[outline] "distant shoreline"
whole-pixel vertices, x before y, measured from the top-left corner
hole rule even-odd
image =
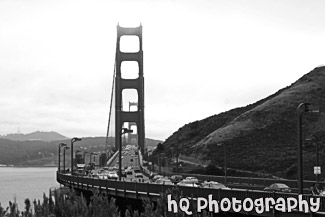
[[[7,167],[16,168],[37,168],[37,167],[41,168],[45,167],[43,168],[48,167],[58,167],[56,166],[52,166],[48,165],[50,166],[44,165],[25,165],[27,166],[21,165],[0,165],[0,168],[9,168]]]

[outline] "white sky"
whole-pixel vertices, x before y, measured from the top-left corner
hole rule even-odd
[[[16,133],[18,128],[23,133],[38,131],[55,131],[69,137],[78,136],[105,136],[106,134],[116,41],[116,28],[118,21],[122,27],[135,27],[142,23],[144,60],[146,137],[164,140],[184,124],[257,101],[292,83],[317,66],[324,64],[325,38],[325,1],[317,0],[152,0],[115,0],[64,0],[60,1],[40,0],[0,0],[0,134]]]

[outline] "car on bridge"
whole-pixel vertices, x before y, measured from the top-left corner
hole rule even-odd
[[[173,175],[173,177],[172,175],[170,179],[172,181],[170,182],[177,183],[183,180],[183,176],[181,175]]]
[[[199,183],[199,180],[195,177],[187,177],[183,180],[189,181],[187,182],[191,182],[197,184]]]
[[[230,189],[224,185],[224,184],[213,181],[206,181],[204,182],[200,185],[204,188],[208,188],[221,189]]]
[[[281,183],[275,183],[273,184],[272,184],[269,186],[265,188],[264,187],[264,191],[270,191],[274,192],[272,191],[289,192],[287,193],[291,192],[291,188],[285,184]]]
[[[191,181],[185,179],[183,180],[178,183],[177,182],[177,186],[184,186],[193,187],[197,187],[199,186],[195,183]]]
[[[174,183],[169,179],[165,177],[158,179],[154,182],[157,184],[172,185],[174,185]]]
[[[113,179],[117,180],[118,178],[118,174],[114,171],[110,171],[107,176],[108,176],[108,179]]]
[[[133,175],[133,169],[129,168],[128,167],[125,171],[127,175]]]
[[[107,175],[103,174],[99,174],[98,177],[100,179],[107,179],[109,177]]]
[[[138,178],[143,178],[143,174],[139,173],[135,173],[135,177]]]
[[[159,174],[155,172],[151,172],[149,176],[149,179],[153,179],[154,177],[155,176]]]
[[[88,177],[93,178],[98,178],[99,176],[99,174],[95,173],[90,173],[89,172]]]
[[[158,174],[156,175],[152,178],[152,182],[154,182],[159,179],[162,178],[163,178],[163,176]]]

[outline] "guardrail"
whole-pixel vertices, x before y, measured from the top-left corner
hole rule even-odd
[[[214,181],[222,183],[226,185],[245,185],[254,186],[254,188],[258,188],[259,187],[261,189],[272,184],[277,183],[282,183],[287,185],[293,190],[298,188],[298,184],[297,180],[281,179],[263,178],[247,177],[219,176],[207,175],[195,174],[181,173],[177,173],[185,177],[190,176],[194,176],[203,181],[205,180],[210,181]],[[145,175],[149,177],[149,176],[151,172],[147,167],[144,167],[140,162],[140,166],[141,172]],[[310,188],[315,181],[309,180],[304,180],[303,187],[305,190]],[[161,172],[162,175],[169,176],[175,175],[176,173],[165,172]],[[118,153],[117,151],[112,158],[109,160],[113,159],[114,160]],[[141,157],[142,159],[142,154],[139,150],[139,161]],[[320,184],[325,186],[325,181],[321,181]]]
[[[136,198],[140,199],[142,197],[149,198],[156,200],[160,197],[162,193],[165,193],[176,186],[170,185],[165,185],[150,183],[143,183],[119,181],[105,180],[86,177],[71,176],[71,175],[57,173],[57,181],[63,185],[83,190],[99,189],[113,196],[119,196],[123,197]],[[261,198],[274,198],[275,200],[280,197],[286,199],[290,197],[298,200],[298,194],[290,193],[267,192],[254,190],[234,189],[218,189],[198,187],[177,186],[183,197],[187,197],[196,200],[196,198],[207,198],[211,194],[214,200],[220,201],[224,198],[235,198],[242,201],[248,198],[253,200]],[[325,211],[325,197],[320,197],[320,207],[319,211]],[[309,201],[312,196],[308,195],[302,195],[303,200]]]
[[[143,161],[143,157],[141,152],[139,149],[139,163],[141,171],[145,176],[149,177],[151,172],[147,167],[144,167],[142,161]]]
[[[264,187],[268,186],[274,183],[282,183],[287,185],[291,188],[296,189],[294,188],[298,188],[298,184],[297,180],[280,179],[264,178],[245,177],[221,176],[204,175],[198,174],[178,173],[184,177],[191,176],[197,177],[200,180],[214,181],[219,182],[225,184],[238,184],[243,185],[243,184],[259,186]],[[304,180],[304,188],[310,188],[315,181],[309,180]],[[161,173],[166,176],[170,176],[175,175],[175,173],[163,172]],[[325,181],[318,182],[325,186]]]

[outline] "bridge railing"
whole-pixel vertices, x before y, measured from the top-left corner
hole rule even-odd
[[[170,190],[176,186],[172,185],[165,185],[150,183],[146,183],[130,182],[120,181],[106,180],[93,178],[73,176],[70,175],[57,173],[57,181],[62,184],[68,186],[82,189],[85,185],[90,188],[101,188],[115,190],[115,192],[120,191],[124,191],[133,192],[137,194],[140,192],[146,195],[154,195],[158,197],[169,189]],[[289,193],[269,192],[253,190],[237,189],[218,189],[197,187],[177,186],[180,192],[183,197],[194,198],[202,197],[207,199],[209,195],[212,195],[213,199],[219,201],[224,198],[235,198],[242,201],[248,198],[253,200],[261,198],[272,198],[276,201],[279,197],[286,199],[290,197],[298,200],[298,194],[293,193]],[[319,197],[320,203],[320,211],[325,211],[325,197]],[[314,197],[310,195],[303,195],[301,198],[309,202],[311,197]]]
[[[219,176],[207,175],[195,174],[179,173],[182,175],[186,177],[187,176],[194,176],[198,178],[200,180],[205,181],[203,180],[216,181],[228,185],[234,186],[238,184],[239,185],[246,185],[258,187],[261,189],[264,187],[269,186],[274,183],[282,183],[287,185],[294,190],[298,188],[298,185],[297,180],[280,179],[264,178],[247,177]],[[150,169],[149,171],[147,167],[144,167],[140,162],[140,168],[143,173],[147,176],[151,175],[150,174]],[[304,180],[304,188],[309,188],[315,181],[308,180]],[[108,163],[108,164],[112,162],[118,155],[118,150],[110,159]],[[171,176],[175,174],[175,173],[166,172],[162,172],[163,175],[167,176]],[[139,150],[139,155],[140,155],[138,159],[143,158]],[[325,182],[323,181],[319,183],[325,186]]]
[[[287,185],[291,188],[293,189],[297,189],[298,185],[297,180],[279,179],[266,178],[244,177],[221,176],[205,175],[198,174],[178,173],[184,177],[189,176],[194,176],[201,180],[215,181],[218,182],[225,184],[232,184],[257,186],[264,187],[269,186],[274,183],[282,183]],[[316,181],[308,180],[304,180],[304,188],[309,188]],[[167,176],[171,176],[175,174],[176,173],[162,172],[163,175]],[[325,186],[325,182],[323,181],[319,183]]]

